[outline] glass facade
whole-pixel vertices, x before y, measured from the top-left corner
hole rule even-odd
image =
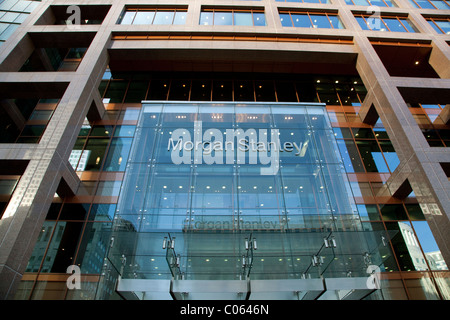
[[[384,268],[383,261],[393,257],[387,243],[390,234],[383,231],[364,230],[325,107],[319,104],[197,103],[150,103],[144,103],[136,129],[113,222],[112,245],[107,259],[123,279],[232,280],[316,279],[324,278],[366,277],[369,265]]]

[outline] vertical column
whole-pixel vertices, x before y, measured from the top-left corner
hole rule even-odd
[[[364,103],[362,110],[363,121],[370,121],[374,108],[384,125],[400,160],[400,164],[388,180],[381,192],[389,190],[389,193],[402,197],[407,197],[405,190],[412,188],[419,202],[446,263],[450,263],[450,248],[448,244],[450,239],[448,232],[450,225],[449,217],[450,213],[448,181],[443,182],[439,177],[446,177],[439,165],[438,158],[434,156],[435,150],[429,146],[420,129],[410,112],[404,100],[397,87],[399,80],[395,82],[389,75],[381,60],[367,38],[361,35],[355,37],[355,44],[358,51],[357,69],[368,90],[368,101]],[[408,78],[404,78],[401,82],[408,86]]]
[[[68,162],[68,158],[75,142],[79,131],[85,117],[89,114],[93,117],[101,117],[104,110],[97,89],[108,62],[107,48],[109,44],[111,27],[107,25],[113,15],[113,20],[124,5],[113,5],[104,21],[104,25],[99,28],[92,42],[77,71],[72,74],[64,73],[69,84],[62,97],[38,145],[32,147],[29,152],[25,152],[30,161],[18,185],[0,222],[0,299],[12,299],[34,248],[35,243],[41,229],[55,193],[60,185],[61,178],[65,180],[64,186],[75,193],[79,181]],[[7,72],[3,73],[2,79],[8,79]],[[2,55],[4,64],[7,59],[7,55]],[[54,73],[55,81],[60,75]],[[27,73],[27,78],[31,78],[32,73]],[[31,24],[25,32],[33,28]],[[70,32],[66,35],[70,37]]]

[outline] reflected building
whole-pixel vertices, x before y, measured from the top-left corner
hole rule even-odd
[[[384,0],[380,1],[333,0],[301,1],[278,0],[218,2],[208,0],[164,3],[150,0],[137,4],[126,0],[91,2],[5,0],[0,3],[0,198],[0,298],[5,299],[281,299],[285,300],[388,299],[449,299],[448,276],[449,175],[450,118],[449,67],[449,1]],[[70,289],[66,282],[72,265],[82,273],[81,289]],[[375,16],[368,11],[373,4],[380,10]]]

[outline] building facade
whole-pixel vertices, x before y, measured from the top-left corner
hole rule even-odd
[[[0,223],[0,295],[2,299],[296,299],[449,300],[449,288],[450,142],[450,1],[407,0],[215,1],[71,1],[41,1],[0,47],[1,140],[0,146],[2,211]]]

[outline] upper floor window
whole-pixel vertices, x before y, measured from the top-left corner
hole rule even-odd
[[[417,32],[413,26],[407,18],[394,16],[376,17],[369,16],[369,15],[360,14],[354,16],[363,30],[381,31],[400,32],[409,32],[413,33]]]
[[[155,25],[160,25],[164,24],[168,25],[172,24],[176,25],[185,24],[187,9],[185,8],[126,8],[125,10],[119,19],[119,24],[148,25],[154,24]]]
[[[395,3],[393,1],[389,0],[345,0],[346,4],[349,5],[366,6],[370,6],[389,7],[396,7]]]
[[[263,9],[249,9],[243,10],[239,9],[214,9],[202,9],[200,17],[200,25],[224,25],[247,26],[265,26],[266,24],[265,17]]]
[[[277,2],[289,2],[306,3],[320,3],[325,4],[330,3],[330,0],[274,0]]]
[[[428,9],[438,9],[449,10],[450,8],[450,1],[446,0],[409,0],[412,5],[417,8]]]
[[[283,11],[280,10],[280,19],[283,27],[293,27],[316,28],[343,29],[345,28],[339,18],[337,14],[333,13],[315,12],[309,12]]]
[[[428,23],[439,33],[442,34],[450,34],[450,18],[427,18]]]

